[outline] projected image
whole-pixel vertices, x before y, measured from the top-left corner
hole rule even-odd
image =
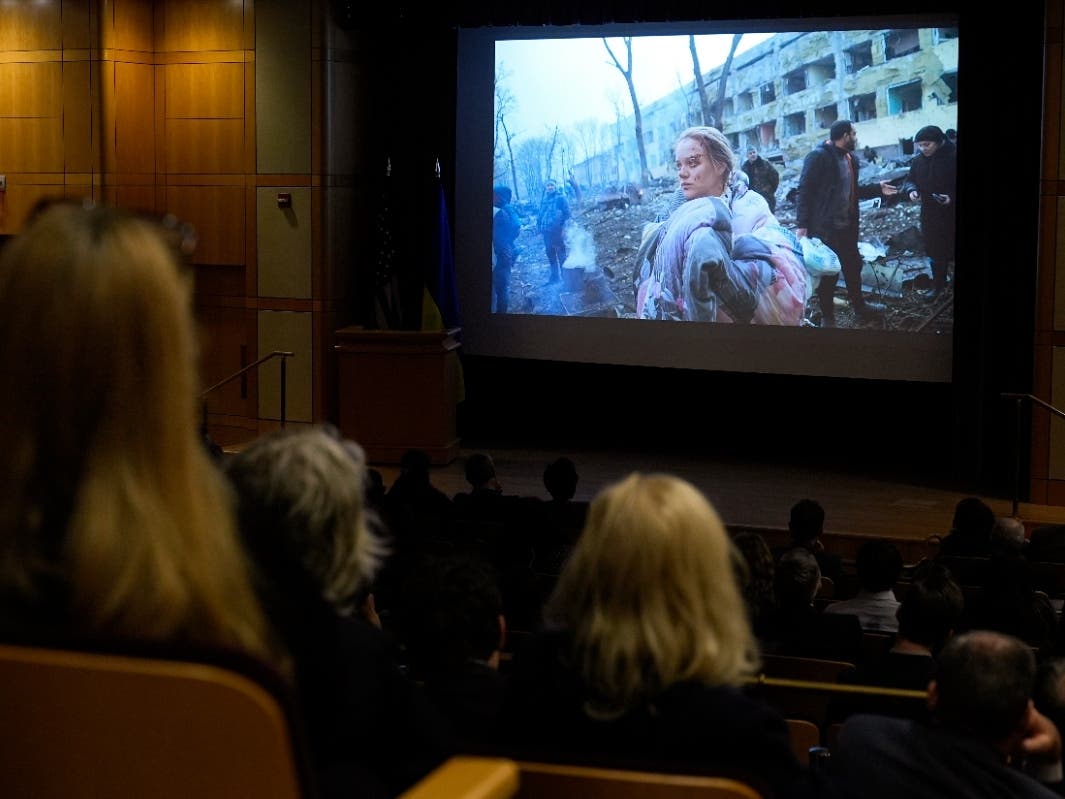
[[[499,40],[495,43],[492,310],[496,314],[647,319],[761,325],[884,329],[942,334],[953,329],[958,28],[896,28],[869,30]]]

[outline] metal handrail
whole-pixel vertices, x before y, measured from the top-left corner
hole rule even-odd
[[[1065,412],[1031,394],[1025,393],[1002,393],[1000,398],[1016,400],[1015,413],[1016,433],[1014,459],[1014,486],[1012,502],[1012,516],[1016,517],[1018,513],[1020,486],[1020,456],[1021,448],[1020,444],[1022,432],[1021,404],[1024,400],[1031,402],[1049,411],[1059,417],[1065,419]]]
[[[208,413],[207,396],[217,389],[240,377],[250,370],[264,363],[277,357],[281,357],[280,372],[280,425],[283,429],[286,425],[286,396],[287,380],[286,359],[295,355],[293,351],[274,351],[239,369],[239,370],[204,390],[200,396],[202,403],[202,431],[206,436],[208,425]]]

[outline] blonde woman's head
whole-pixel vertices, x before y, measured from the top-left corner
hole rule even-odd
[[[620,711],[678,681],[693,680],[715,685],[737,685],[757,666],[757,652],[734,571],[736,555],[721,520],[707,499],[693,485],[670,475],[634,473],[599,493],[590,507],[586,525],[549,601],[548,618],[572,631],[577,662],[588,685],[602,707]]]
[[[6,388],[0,395],[0,439],[4,440],[5,491],[0,499],[0,587],[33,601],[42,580],[60,580],[70,591],[72,624],[91,634],[227,645],[262,651],[266,628],[254,600],[222,481],[209,462],[197,433],[197,350],[189,284],[157,223],[111,208],[58,203],[40,211],[0,255],[0,369]]]
[[[679,184],[686,200],[722,195],[730,183],[735,166],[735,157],[727,139],[718,129],[707,126],[689,127],[679,135],[674,146],[674,154]]]

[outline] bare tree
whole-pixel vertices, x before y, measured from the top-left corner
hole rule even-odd
[[[515,108],[516,102],[510,91],[503,86],[503,82],[509,74],[501,65],[495,79],[495,131],[496,153],[497,158],[503,158],[504,154],[500,152],[501,144],[505,149],[505,157],[509,167],[515,203],[520,199],[519,194],[517,175],[512,144],[514,134],[509,129],[506,123],[506,114]]]
[[[635,90],[633,79],[632,46],[632,37],[622,37],[627,54],[626,67],[622,66],[605,36],[602,41],[615,66],[625,79],[628,89],[633,110],[634,117],[635,137],[640,160],[641,176],[641,181],[644,186],[649,185],[651,177],[648,167],[643,133],[641,113]]]
[[[698,56],[695,35],[689,35],[689,46],[692,58],[694,75],[699,101],[699,105],[701,110],[702,124],[707,126],[716,125],[711,111],[708,94],[706,88],[705,83]]]
[[[717,122],[717,127],[723,130],[723,112],[726,89],[726,83],[734,56],[743,34],[738,32],[733,37],[729,53],[727,59],[722,67],[719,80],[718,93],[714,108],[714,113],[713,117]]]

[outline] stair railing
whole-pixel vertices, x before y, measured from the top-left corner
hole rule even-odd
[[[280,427],[285,428],[286,422],[287,358],[294,357],[294,352],[288,351],[273,351],[242,368],[204,390],[201,394],[202,410],[201,433],[206,438],[208,430],[208,408],[207,397],[213,392],[245,374],[249,371],[275,358],[281,357],[280,370]]]
[[[1035,396],[1027,393],[1003,393],[999,395],[1004,399],[1011,399],[1015,401],[1015,414],[1016,433],[1014,449],[1014,479],[1012,505],[1012,516],[1017,517],[1018,511],[1020,488],[1020,478],[1021,468],[1020,455],[1022,448],[1020,443],[1023,432],[1023,422],[1021,410],[1022,402],[1027,401],[1043,408],[1061,418],[1065,419],[1065,412]]]

